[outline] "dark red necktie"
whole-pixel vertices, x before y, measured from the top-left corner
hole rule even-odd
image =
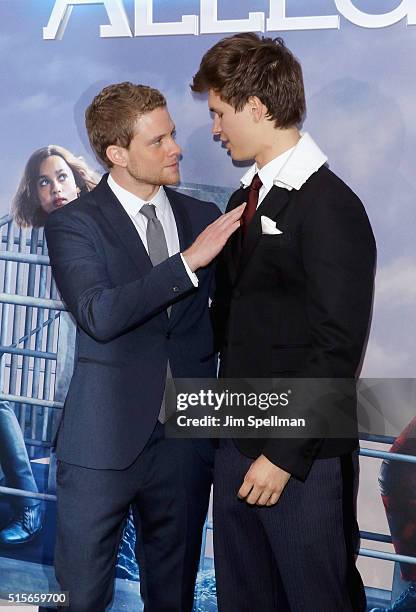
[[[262,186],[262,182],[257,173],[256,173],[253,178],[248,190],[247,203],[242,216],[242,225],[243,239],[245,239],[247,233],[248,227],[256,211],[259,197],[259,191]]]

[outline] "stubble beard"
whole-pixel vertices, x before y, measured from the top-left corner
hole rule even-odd
[[[126,168],[128,173],[132,179],[141,185],[144,184],[152,185],[156,187],[163,185],[175,185],[180,182],[180,177],[179,168],[174,174],[173,171],[163,173],[163,170],[158,173],[144,175],[138,166],[130,167],[132,166]]]

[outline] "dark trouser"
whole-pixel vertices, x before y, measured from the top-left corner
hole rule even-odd
[[[6,485],[9,487],[34,492],[39,492],[33,476],[22,432],[15,414],[8,402],[0,402],[0,465],[5,477]],[[16,509],[26,506],[38,505],[40,502],[36,499],[20,497],[9,497]]]
[[[218,606],[219,612],[250,612],[257,610],[264,612],[362,612],[366,609],[364,588],[355,563],[354,553],[358,545],[358,528],[355,517],[355,503],[358,478],[358,459],[356,455],[315,461],[305,484],[291,477],[278,503],[272,507],[253,507],[238,499],[236,495],[253,460],[242,455],[231,440],[223,440],[216,454],[214,482],[214,543]]]
[[[58,518],[55,557],[56,576],[63,590],[69,591],[71,612],[101,612],[110,603],[113,593],[117,552],[124,523],[131,503],[137,532],[136,556],[140,571],[140,588],[146,612],[188,612],[192,610],[195,578],[199,561],[202,530],[208,506],[212,474],[211,467],[202,460],[192,440],[164,439],[163,426],[158,423],[146,447],[132,465],[124,470],[94,470],[59,462],[57,472]]]

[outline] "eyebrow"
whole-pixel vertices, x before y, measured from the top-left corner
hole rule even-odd
[[[64,172],[68,172],[63,168],[55,171],[55,175],[58,175]],[[39,175],[38,180],[42,178],[49,178],[49,176],[45,174],[41,174],[43,175]]]
[[[167,135],[168,134],[172,135],[175,131],[176,133],[176,127],[175,124],[169,133],[166,133],[168,132],[156,136],[152,138],[149,142],[155,142],[160,139]]]

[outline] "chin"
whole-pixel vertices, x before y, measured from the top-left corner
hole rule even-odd
[[[161,184],[168,185],[174,185],[180,182],[180,176],[179,172],[174,172],[176,173],[173,173],[169,176],[165,176],[163,182],[161,182]]]
[[[41,205],[41,210],[48,215],[58,209],[58,207],[53,204],[48,204],[50,205],[42,206]]]
[[[233,161],[239,162],[243,162],[250,161],[254,159],[254,157],[248,154],[240,153],[236,152],[232,152],[230,153]]]

